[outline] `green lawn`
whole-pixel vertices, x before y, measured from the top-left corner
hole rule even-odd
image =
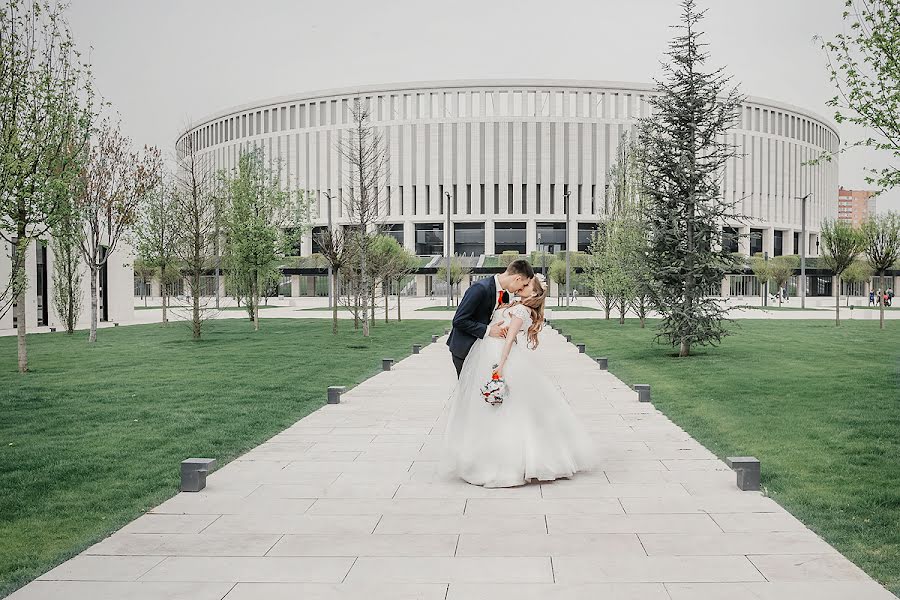
[[[323,311],[331,312],[334,310],[326,305],[327,306],[296,309],[299,311],[318,311],[322,312]],[[339,305],[338,308],[339,311],[350,311],[351,309],[349,306]]]
[[[444,321],[409,321],[387,325],[376,323],[368,340],[343,320],[339,337],[333,339],[330,320],[266,319],[256,334],[244,320],[207,321],[203,341],[192,342],[187,325],[143,325],[100,330],[98,343],[91,348],[83,335],[69,336],[61,333],[28,336],[30,374],[16,374],[16,338],[0,336],[0,598],[108,534],[177,492],[180,460],[193,456],[216,457],[222,464],[251,449],[325,403],[327,385],[353,385],[380,371],[382,356],[400,359],[410,354],[412,343],[428,343],[431,335],[445,330]]]
[[[830,321],[782,320],[741,320],[719,348],[696,350],[696,356],[678,359],[670,347],[653,344],[654,322],[642,331],[631,318],[624,325],[602,320],[568,320],[560,325],[575,342],[584,342],[591,356],[609,356],[609,370],[629,384],[651,383],[654,404],[718,456],[754,455],[762,461],[762,484],[772,497],[894,593],[900,595],[900,346],[900,323],[889,322],[882,332],[875,321],[843,321],[839,328]]]
[[[416,309],[416,311],[446,311],[455,312],[457,308],[457,304],[449,307],[445,306],[438,306],[432,306]]]

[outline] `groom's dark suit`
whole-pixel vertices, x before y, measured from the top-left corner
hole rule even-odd
[[[454,365],[459,376],[463,363],[476,339],[483,339],[487,334],[489,325],[498,296],[494,277],[487,277],[470,286],[464,295],[456,311],[452,322],[453,326],[447,342],[452,355]]]

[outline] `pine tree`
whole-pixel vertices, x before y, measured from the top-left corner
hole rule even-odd
[[[679,356],[688,356],[693,345],[716,345],[726,334],[726,308],[719,297],[708,295],[735,264],[735,259],[720,242],[723,224],[740,220],[733,213],[733,205],[724,199],[721,182],[724,166],[735,150],[725,142],[725,133],[734,123],[743,99],[722,69],[707,72],[702,70],[708,57],[697,26],[704,13],[696,9],[694,0],[683,0],[682,23],[675,28],[681,31],[670,43],[668,52],[669,62],[663,64],[665,79],[657,82],[658,95],[651,99],[652,115],[640,122],[640,138],[646,170],[644,181],[645,215],[649,227],[648,261],[651,299],[662,320],[657,338],[679,347]]]

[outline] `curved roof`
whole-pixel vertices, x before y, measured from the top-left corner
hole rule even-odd
[[[351,87],[317,90],[267,98],[233,106],[208,114],[180,132],[177,139],[181,140],[187,133],[218,119],[244,111],[297,101],[327,98],[399,91],[464,88],[469,89],[514,88],[518,87],[525,88],[545,87],[564,89],[630,90],[645,93],[655,91],[656,85],[642,83],[593,80],[563,79],[519,78],[521,79],[465,79],[373,84]],[[840,139],[840,134],[832,121],[810,110],[779,101],[761,97],[746,96],[743,103],[758,105],[796,113],[814,120],[827,127]]]

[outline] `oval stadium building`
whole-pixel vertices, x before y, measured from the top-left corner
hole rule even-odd
[[[551,251],[569,248],[585,250],[604,210],[609,167],[615,163],[619,142],[640,117],[649,116],[653,86],[631,83],[558,80],[473,80],[381,85],[303,93],[238,106],[206,117],[181,135],[176,148],[183,150],[188,135],[194,148],[217,169],[234,167],[242,150],[260,146],[268,158],[279,161],[285,185],[305,190],[312,200],[314,228],[325,226],[329,211],[327,196],[334,198],[331,213],[334,224],[346,223],[339,197],[348,169],[337,148],[351,125],[351,109],[357,98],[369,103],[373,125],[380,130],[388,156],[386,224],[390,233],[418,255],[443,254],[443,233],[449,209],[451,251],[458,254],[492,255],[511,250],[531,253],[540,242]],[[799,253],[802,196],[810,195],[807,203],[808,255],[815,254],[820,222],[837,216],[838,162],[807,163],[825,150],[837,150],[840,141],[833,124],[812,112],[769,99],[747,97],[737,126],[726,134],[739,155],[727,165],[723,184],[726,197],[736,202],[735,210],[751,219],[734,228],[744,234],[734,248],[745,253],[768,252],[770,256]],[[312,232],[302,241],[302,255],[317,251]]]

